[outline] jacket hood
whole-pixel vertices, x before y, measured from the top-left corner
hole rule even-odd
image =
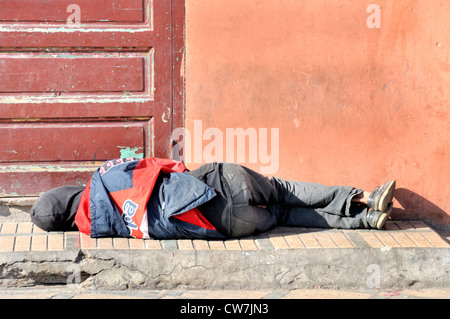
[[[181,173],[172,173],[165,176],[162,186],[163,188],[164,203],[163,214],[164,218],[168,219],[175,215],[181,214],[199,206],[216,196],[214,189],[206,184],[190,175]]]

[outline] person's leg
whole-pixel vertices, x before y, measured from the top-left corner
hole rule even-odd
[[[396,186],[396,181],[392,180],[379,187],[376,187],[367,197],[367,205],[374,210],[383,212],[388,209],[393,199]]]
[[[287,181],[283,179],[274,177],[272,180],[277,190],[278,198],[278,203],[287,206],[302,208],[320,208],[322,212],[330,214],[349,217],[353,215],[350,209],[352,202],[361,201],[365,195],[363,190],[348,186],[328,186],[316,183],[293,181]]]
[[[32,222],[45,231],[64,231],[77,230],[75,223],[75,217],[84,187],[80,186],[63,186],[49,191],[40,196],[36,201],[30,211],[30,215]]]
[[[349,215],[347,211],[340,209],[344,206],[349,206],[353,199],[360,201],[366,193],[362,190],[347,186],[327,186],[315,183],[295,181],[287,181],[283,179],[274,177],[269,178],[241,165],[228,163],[224,163],[223,168],[223,174],[225,178],[230,180],[235,177],[233,188],[233,192],[238,192],[243,188],[249,190],[249,204],[256,206],[266,206],[276,204],[281,204],[289,206],[304,207],[319,207],[323,208],[328,206],[329,213]]]
[[[239,237],[249,235],[255,232],[263,232],[276,225],[282,225],[327,228],[367,228],[368,224],[366,218],[367,206],[358,204],[363,201],[368,192],[345,186],[327,186],[319,184],[293,181],[286,181],[280,178],[274,178],[270,179],[248,168],[236,164],[224,163],[222,172],[225,179],[230,186],[233,205],[232,237]]]
[[[277,217],[270,211],[265,208],[256,206],[255,203],[262,203],[266,204],[275,201],[276,194],[267,177],[256,173],[251,173],[246,168],[236,164],[224,163],[222,173],[230,189],[230,195],[233,203],[232,212],[232,224],[230,237],[242,237],[250,235],[254,233],[262,232],[266,231],[277,224]]]
[[[264,232],[275,226],[277,224],[277,220],[274,214],[267,209],[245,204],[240,205],[238,204],[233,206],[233,216],[231,232],[230,237],[236,238],[237,237],[243,237],[251,235],[251,234]]]
[[[370,193],[350,186],[327,186],[315,183],[295,181],[288,181],[274,177],[270,179],[248,168],[236,164],[224,163],[223,168],[223,175],[230,185],[233,204],[237,206],[250,207],[247,211],[241,209],[236,217],[254,224],[262,221],[259,225],[253,228],[263,231],[277,224],[288,223],[293,226],[345,228],[378,228],[385,224],[379,222],[389,216],[390,211],[379,211],[370,207],[371,199],[374,205],[380,207],[380,202],[384,205],[392,200],[395,183],[390,182],[375,190]],[[304,212],[306,216],[301,216]]]
[[[347,216],[332,214],[326,212],[319,208],[295,207],[290,206],[275,205],[268,208],[273,211],[281,210],[283,211],[280,215],[285,217],[279,221],[279,226],[303,227],[314,228],[331,228],[348,229],[367,228],[371,228],[367,219],[367,214],[368,208],[364,205],[352,205],[351,211],[353,216]]]
[[[359,195],[353,198],[353,202],[365,204],[369,208],[366,216],[367,222],[371,228],[382,229],[389,217],[392,211],[393,205],[393,200],[396,184],[396,180],[392,180],[379,187],[377,187],[370,193],[366,191]]]
[[[367,205],[370,192],[364,191],[363,192],[359,194],[354,196],[351,201],[355,203],[359,203]]]
[[[348,210],[349,215],[335,214],[329,212],[329,206],[324,208],[298,207],[279,205],[275,205],[268,208],[278,215],[283,217],[278,220],[280,225],[304,227],[331,228],[341,228],[345,229],[366,228],[382,229],[387,221],[392,210],[393,204],[392,202],[395,188],[395,181],[391,181],[370,192],[365,191],[352,197]]]
[[[279,202],[279,196],[276,188],[272,181],[267,177],[256,172],[246,167],[237,164],[227,163],[223,163],[223,168],[222,173],[232,190],[232,196],[234,196],[243,189],[248,189],[248,203],[251,205],[265,205],[265,206]]]
[[[362,203],[375,210],[380,211],[386,211],[393,198],[396,185],[396,181],[393,180],[386,183],[381,186],[377,187],[371,192],[364,191],[364,192],[352,198],[352,202]]]
[[[367,201],[366,197],[369,193],[362,190],[347,186],[328,186],[314,183],[295,181],[287,181],[283,179],[275,177],[269,178],[258,173],[246,167],[235,164],[224,163],[223,169],[223,173],[226,178],[234,177],[238,178],[234,191],[238,191],[242,188],[248,188],[249,192],[249,204],[256,206],[266,206],[276,204],[280,204],[288,206],[315,208],[323,208],[326,213],[348,216],[352,215],[350,211],[351,202],[358,202]]]

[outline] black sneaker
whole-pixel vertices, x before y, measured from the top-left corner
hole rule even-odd
[[[370,227],[374,228],[379,230],[383,228],[391,213],[392,212],[393,204],[394,203],[390,202],[387,207],[385,211],[380,211],[370,208],[367,214],[367,221]]]
[[[386,211],[389,205],[393,200],[396,183],[397,181],[393,180],[388,182],[381,186],[374,189],[369,196],[367,201],[369,208],[372,208],[373,210],[382,212]]]

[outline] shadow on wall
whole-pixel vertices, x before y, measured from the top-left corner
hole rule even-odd
[[[401,208],[394,208],[392,215],[392,219],[420,219],[429,224],[433,227],[441,230],[450,231],[450,217],[446,212],[436,205],[425,198],[405,188],[398,188],[395,192],[395,198],[401,206]]]

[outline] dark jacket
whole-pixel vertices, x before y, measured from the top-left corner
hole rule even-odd
[[[207,217],[200,226],[189,222],[188,219],[184,219],[177,218],[194,208],[196,208],[212,199],[216,196],[214,189],[192,176],[185,173],[172,173],[170,174],[161,174],[156,183],[151,197],[147,205],[148,217],[148,232],[151,237],[162,239],[179,238],[194,239],[192,238],[202,239],[211,238],[224,239],[225,236],[212,227],[208,226]]]
[[[92,237],[101,237],[168,238],[174,239],[181,238],[225,238],[196,208],[215,197],[214,189],[190,175],[183,173],[187,170],[182,163],[161,159],[136,159],[130,158],[108,161],[94,173],[91,179],[83,192],[75,219],[78,229]]]

